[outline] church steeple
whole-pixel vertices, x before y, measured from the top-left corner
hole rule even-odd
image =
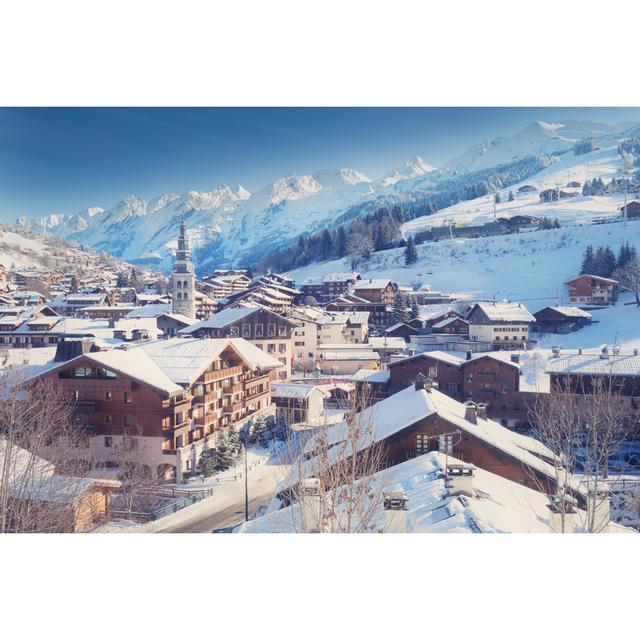
[[[172,309],[174,313],[179,313],[189,317],[195,319],[196,315],[195,310],[195,279],[194,270],[185,219],[183,217],[180,223],[180,230],[178,240],[178,245],[173,265],[172,282]]]

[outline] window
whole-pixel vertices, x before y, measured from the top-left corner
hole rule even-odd
[[[109,370],[104,368],[99,368],[97,371],[98,377],[101,378],[113,379],[117,377],[115,372]]]
[[[284,380],[288,379],[287,378],[287,373],[284,371],[279,371],[278,374],[279,379]]]
[[[501,393],[508,393],[509,389],[508,390],[508,385],[504,383],[502,383],[501,386]]]
[[[263,335],[263,325],[261,324],[256,324],[255,327],[255,336],[258,337],[262,337]]]
[[[282,364],[286,365],[287,363],[286,357],[279,357],[278,359]]]
[[[425,434],[416,434],[416,453],[419,455],[427,453],[429,450],[429,436]]]
[[[282,353],[286,353],[287,347],[286,343],[279,343],[278,348],[279,352]]]
[[[230,329],[230,336],[233,337],[238,337],[239,333],[238,328],[237,326],[232,326]]]
[[[274,353],[276,350],[276,345],[273,343],[268,343],[267,348],[268,353]]]
[[[89,367],[76,367],[73,372],[73,376],[77,378],[90,378],[91,376],[91,368]]]
[[[286,326],[282,325],[278,326],[278,334],[279,336],[283,336],[286,335]]]
[[[456,383],[448,383],[448,391],[453,393],[457,393],[459,389],[458,388],[458,384]]]
[[[133,418],[131,414],[123,414],[123,426],[128,427],[133,425]]]
[[[275,324],[269,324],[268,327],[268,336],[275,336],[276,334]]]
[[[74,400],[78,401],[80,398],[80,393],[78,389],[74,390]]]
[[[473,374],[471,373],[467,373],[466,378],[466,382],[470,383],[473,382]]]
[[[132,400],[130,392],[123,392],[123,400],[125,404],[131,404],[132,402]]]
[[[104,445],[106,448],[110,448],[113,447],[113,438],[110,436],[105,436],[104,439]]]
[[[104,420],[105,424],[112,424],[112,415],[110,414],[105,414],[105,416]],[[106,444],[105,446],[107,446]]]
[[[110,391],[106,391],[105,394],[105,400],[109,401],[112,400],[112,392]]]
[[[249,324],[243,324],[242,327],[242,336],[245,337],[250,337],[251,335],[251,325]]]
[[[304,342],[296,342],[295,341],[294,346],[298,347],[302,347],[306,345],[305,344]]]

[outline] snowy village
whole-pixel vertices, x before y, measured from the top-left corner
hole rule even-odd
[[[438,168],[417,156],[375,180],[352,168],[286,175],[254,193],[240,186],[145,199],[130,194],[110,209],[93,206],[73,215],[21,216],[0,225],[0,528],[1,532],[266,533],[635,533],[640,525],[640,124],[537,120],[514,135],[473,145],[461,156]]]

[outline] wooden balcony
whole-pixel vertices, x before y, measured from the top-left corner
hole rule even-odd
[[[100,402],[94,401],[76,401],[74,409],[75,413],[82,414],[92,414],[100,411]]]
[[[230,385],[227,387],[223,388],[222,392],[223,390],[224,395],[231,395],[242,392],[244,388],[242,384],[232,384],[234,385]]]
[[[226,378],[241,375],[243,371],[243,367],[241,364],[237,366],[228,368],[215,371],[207,372],[203,373],[204,382],[207,383]]]

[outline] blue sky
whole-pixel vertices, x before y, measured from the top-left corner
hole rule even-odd
[[[621,108],[160,108],[0,108],[0,218],[12,221],[19,215],[39,216],[55,212],[75,213],[89,206],[110,207],[129,192],[149,199],[161,193],[211,189],[220,184],[241,184],[252,192],[283,175],[292,173],[305,174],[328,168],[351,167],[377,179],[395,166],[416,155],[438,166],[464,152],[471,145],[487,137],[513,134],[533,120],[588,119],[612,124],[621,121],[640,121],[640,109]]]

